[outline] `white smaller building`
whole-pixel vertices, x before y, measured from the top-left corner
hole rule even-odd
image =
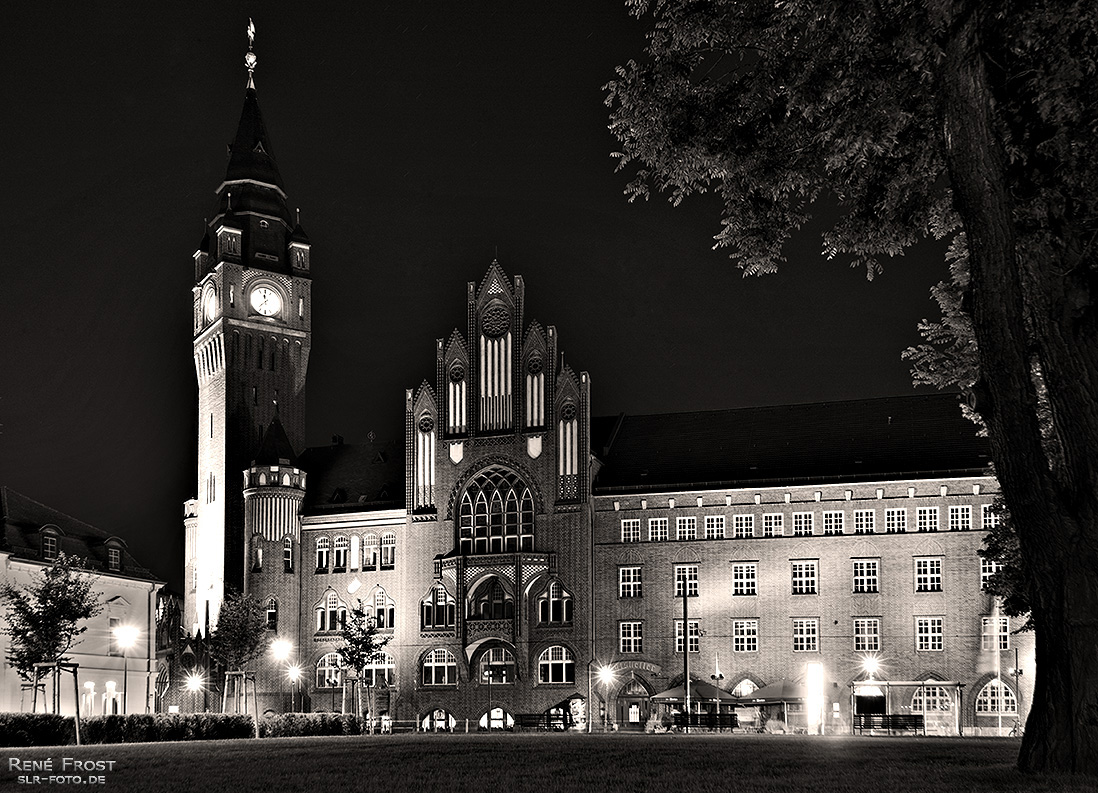
[[[66,657],[78,666],[81,716],[152,712],[155,677],[155,612],[157,592],[163,584],[131,557],[124,540],[35,501],[4,486],[0,490],[0,519],[3,533],[0,537],[0,583],[23,587],[32,582],[60,554],[80,559],[95,581],[94,587],[103,606],[100,614],[85,623],[86,630]],[[7,662],[11,642],[6,635],[0,635],[0,712],[31,712],[34,698],[31,688]],[[74,714],[76,694],[70,674],[61,675],[61,713]],[[37,712],[44,712],[53,702],[52,678],[46,678],[37,698]],[[117,637],[128,633],[132,638],[131,646],[123,648]]]

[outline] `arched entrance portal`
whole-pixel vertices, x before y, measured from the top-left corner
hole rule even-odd
[[[633,679],[626,682],[620,691],[617,698],[617,722],[619,730],[634,731],[643,731],[648,720],[649,714],[649,692],[639,680]]]

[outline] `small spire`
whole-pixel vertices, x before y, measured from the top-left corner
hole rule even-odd
[[[245,57],[245,65],[248,71],[248,79],[247,88],[254,90],[253,72],[257,64],[257,58],[253,51],[255,31],[254,23],[250,17],[247,30],[248,42],[248,51]]]

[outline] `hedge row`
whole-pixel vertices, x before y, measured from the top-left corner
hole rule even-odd
[[[81,720],[81,743],[97,744],[249,738],[255,735],[252,716],[226,714],[130,714],[91,717]],[[75,730],[73,718],[49,714],[0,713],[0,746],[29,746],[70,745],[75,743]],[[290,713],[264,717],[260,722],[260,734],[264,737],[358,735],[364,733],[364,722],[358,716],[323,713],[313,714]]]

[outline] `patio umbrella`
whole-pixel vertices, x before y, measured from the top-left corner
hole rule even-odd
[[[804,685],[795,683],[784,678],[759,689],[744,697],[738,698],[737,704],[741,706],[756,706],[781,704],[783,720],[787,722],[786,704],[790,702],[803,702],[806,697],[806,690]]]
[[[715,702],[719,704],[735,704],[736,698],[729,693],[707,683],[692,681],[690,687],[690,697],[692,702]],[[650,697],[652,702],[668,704],[679,704],[685,701],[685,686],[677,686]]]

